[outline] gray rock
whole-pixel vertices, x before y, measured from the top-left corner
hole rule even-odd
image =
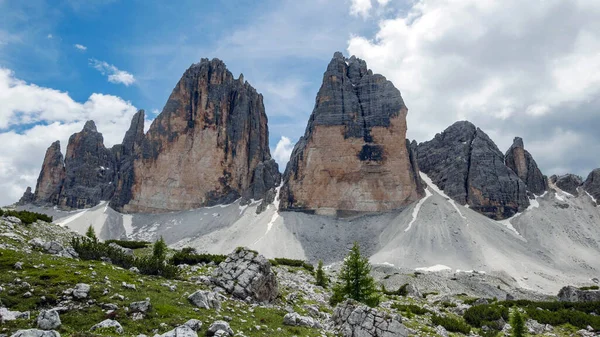
[[[113,242],[111,242],[108,246],[121,251],[127,255],[132,256],[134,255],[134,251],[133,250],[129,248],[123,247]],[[132,268],[136,268],[137,269],[136,267],[132,267]],[[130,269],[131,271],[131,268]]]
[[[30,313],[28,310],[27,312],[11,311],[6,308],[2,307],[0,307],[0,322],[16,320],[17,319],[27,319],[27,321],[30,317]]]
[[[522,138],[516,136],[510,149],[505,153],[505,164],[515,172],[526,184],[528,191],[536,195],[542,195],[548,188],[547,179],[541,172],[531,154],[526,149],[525,151]]]
[[[234,296],[241,299],[249,299],[260,302],[272,302],[279,294],[276,276],[271,269],[269,261],[263,256],[254,251],[244,248],[239,248],[227,256],[227,259],[218,266],[213,273],[211,279],[214,284],[221,287]]]
[[[73,289],[72,296],[78,299],[88,298],[87,297],[90,290],[90,285],[83,283],[78,283]]]
[[[313,317],[301,316],[300,314],[293,312],[294,313],[289,313],[284,316],[283,323],[285,325],[296,326],[300,326],[312,328],[322,328],[321,324],[317,321],[312,318]]]
[[[207,336],[213,336],[217,335],[218,332],[221,331],[225,332],[228,336],[233,336],[234,334],[233,330],[232,330],[227,322],[220,320],[213,322],[210,326],[207,332]]]
[[[60,337],[59,333],[55,331],[47,331],[35,329],[30,329],[26,330],[19,330],[15,333],[10,336],[12,337]]]
[[[572,174],[567,174],[559,176],[554,175],[550,177],[550,181],[556,185],[557,187],[566,192],[575,196],[578,196],[579,194],[577,189],[583,184],[583,180],[580,176]]]
[[[22,270],[23,266],[23,262],[19,262],[21,261],[17,262],[14,265],[14,269],[18,270]]]
[[[559,301],[568,302],[589,302],[600,301],[600,290],[582,290],[573,286],[567,286],[562,288],[559,292],[557,296],[558,296]]]
[[[23,223],[22,222],[19,218],[12,216],[8,216],[3,218],[10,223],[15,225],[19,225]]]
[[[199,290],[190,295],[188,299],[192,304],[198,307],[208,309],[213,309],[220,310],[221,306],[220,296],[218,293],[206,291]]]
[[[131,303],[129,307],[131,312],[147,313],[147,312],[151,310],[152,306],[149,300],[144,300],[146,301],[140,301]]]
[[[63,154],[61,152],[60,141],[55,141],[46,151],[42,166],[36,185],[34,196],[34,203],[41,205],[58,205],[60,198],[60,193],[63,186],[66,173]]]
[[[415,285],[411,284],[409,284],[406,289],[407,293],[407,296],[417,298],[423,298],[423,296]]]
[[[504,157],[492,140],[480,129],[475,127],[472,123],[465,121],[455,123],[429,141],[419,144],[417,152],[418,163],[421,171],[427,174],[432,181],[451,198],[462,205],[467,205],[471,208],[493,219],[505,219],[529,207],[529,200],[526,193],[526,185],[511,169],[504,164]]]
[[[119,322],[109,319],[107,319],[93,326],[90,330],[91,331],[100,330],[98,329],[113,331],[119,334],[123,334],[124,330]]]
[[[198,337],[197,332],[191,328],[185,325],[176,328],[163,334],[159,335],[158,334],[153,337]]]
[[[98,132],[94,121],[87,121],[82,131],[74,134],[70,137],[65,158],[65,179],[60,194],[58,205],[64,208],[87,208],[95,206],[102,200],[110,200],[114,192],[115,187],[113,182],[116,172],[114,154],[104,146],[102,134]]]
[[[592,196],[596,201],[596,203],[600,203],[600,168],[593,170],[588,176],[583,185],[584,190]]]
[[[525,324],[526,328],[527,329],[529,334],[535,335],[542,334],[546,331],[546,325],[542,324],[539,323],[535,320],[528,319]]]
[[[22,197],[21,197],[17,203],[19,205],[24,205],[31,204],[35,202],[35,196],[33,192],[32,191],[31,187],[28,186]]]
[[[42,310],[39,314],[37,321],[37,327],[42,330],[53,330],[59,328],[61,325],[61,321],[58,312],[53,310]]]
[[[447,331],[443,326],[439,325],[435,328],[436,333],[438,336],[447,337],[449,336]]]
[[[361,337],[365,336],[380,337],[404,337],[409,336],[409,332],[405,326],[401,323],[401,318],[397,315],[392,315],[349,300],[340,304],[336,307],[332,318],[335,326],[343,337]]]
[[[43,244],[43,248],[47,253],[52,254],[57,254],[61,253],[64,249],[64,248],[59,242],[53,241],[48,241],[50,242],[46,242]]]
[[[197,319],[191,319],[184,323],[183,325],[188,327],[195,331],[200,331],[200,328],[201,330],[203,324],[202,321],[201,321]]]

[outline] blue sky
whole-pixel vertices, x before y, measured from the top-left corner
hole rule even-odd
[[[296,140],[303,133],[327,64],[335,51],[364,58],[373,70],[384,75],[399,88],[409,108],[408,137],[424,142],[457,120],[468,119],[488,133],[504,153],[515,136],[521,136],[546,175],[572,172],[584,176],[600,164],[600,53],[600,3],[596,0],[536,0],[525,2],[518,0],[414,0],[198,1],[80,0],[0,0],[0,143],[11,145],[0,149],[0,188],[8,192],[0,198],[0,205],[15,201],[27,185],[34,187],[46,147],[58,138],[64,153],[69,134],[80,130],[86,119],[94,119],[108,146],[120,142],[135,109],[145,109],[149,119],[161,110],[176,82],[188,67],[202,58],[219,57],[236,77],[241,73],[263,95],[269,122],[271,151],[283,167]]]

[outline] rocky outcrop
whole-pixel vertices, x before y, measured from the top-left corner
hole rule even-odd
[[[526,150],[525,150],[522,138],[516,137],[514,140],[512,145],[505,155],[505,164],[517,174],[522,181],[526,184],[528,192],[532,194],[530,197],[543,194],[548,188],[547,179],[541,172],[531,154]]]
[[[271,269],[270,262],[263,256],[254,251],[240,247],[230,254],[225,261],[220,264],[218,268],[214,271],[211,279],[214,284],[222,288],[227,292],[240,299],[261,302],[270,302],[276,299],[279,294],[276,276]]]
[[[527,188],[524,182],[518,177],[516,173],[504,164],[504,157],[492,140],[481,130],[468,121],[462,121],[454,124],[431,140],[418,145],[417,156],[420,170],[428,175],[431,180],[451,198],[462,205],[467,205],[471,208],[493,219],[504,219],[510,217],[529,206],[529,201],[526,194]]]
[[[117,210],[121,210],[123,206],[131,200],[132,196],[132,188],[134,181],[134,171],[133,166],[135,159],[139,158],[140,149],[144,139],[144,126],[145,114],[144,110],[139,110],[133,117],[130,126],[124,137],[122,144],[116,145],[111,149],[115,158],[116,172],[114,184],[115,184],[115,191],[111,201],[111,206]]]
[[[65,158],[65,164],[66,172],[63,186],[60,195],[60,199],[58,204],[64,208],[87,208],[95,206],[102,200],[110,200],[114,192],[115,161],[112,152],[104,146],[102,134],[98,132],[93,121],[88,121],[81,132],[73,134],[70,138]]]
[[[583,180],[580,176],[573,174],[566,174],[560,176],[554,175],[550,177],[550,182],[563,191],[568,193],[574,196],[579,196],[578,188],[583,184]]]
[[[600,202],[600,168],[599,168],[592,171],[588,176],[585,181],[583,185],[584,190],[595,199],[596,203]]]
[[[573,286],[566,286],[559,291],[558,296],[559,301],[568,302],[596,302],[600,301],[600,290],[582,290]]]
[[[65,178],[65,165],[63,156],[60,147],[60,142],[56,141],[47,149],[40,174],[38,178],[34,195],[35,203],[56,205],[59,201],[62,188]]]
[[[23,195],[17,203],[18,205],[22,205],[31,204],[35,202],[35,196],[31,189],[32,188],[28,186],[26,189],[26,190]]]
[[[384,76],[372,73],[364,61],[353,57],[347,59],[339,52],[334,55],[324,74],[323,82],[316,99],[316,103],[304,135],[296,144],[285,172],[280,197],[280,209],[314,212],[321,214],[339,214],[345,212],[374,212],[401,208],[421,198],[425,192],[419,186],[415,164],[411,159],[409,145],[406,140],[406,117],[408,112],[400,93]]]
[[[131,190],[131,199],[123,208],[130,212],[158,212],[188,209],[231,202],[241,197],[246,191],[251,190],[250,196],[256,197],[253,178],[260,163],[271,160],[268,142],[267,118],[264,110],[263,97],[249,84],[245,82],[242,75],[237,79],[227,70],[225,64],[217,59],[202,59],[200,63],[192,65],[184,74],[173,90],[162,112],[153,122],[142,143],[140,156],[133,161],[134,179]],[[263,185],[268,182],[264,187],[257,187],[256,191],[272,188],[280,182],[275,178],[268,180],[263,175],[257,183]]]
[[[349,300],[342,303],[335,308],[332,318],[336,327],[342,336],[347,337],[360,337],[364,336],[381,337],[392,337],[409,336],[409,333],[405,326],[401,323],[401,319],[398,315],[394,315],[376,310],[365,305],[360,305],[357,303]]]

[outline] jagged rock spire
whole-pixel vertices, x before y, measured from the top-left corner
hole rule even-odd
[[[529,192],[538,195],[542,194],[548,189],[547,178],[541,172],[532,156],[524,147],[523,139],[519,137],[515,137],[512,145],[506,153],[505,156],[505,164],[515,172],[525,183]]]

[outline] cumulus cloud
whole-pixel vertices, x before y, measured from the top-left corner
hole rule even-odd
[[[101,61],[94,59],[90,59],[90,65],[100,72],[104,75],[108,75],[108,81],[112,83],[119,83],[129,86],[135,82],[135,78],[132,74],[122,70],[120,70],[115,66],[103,61]]]
[[[87,47],[83,45],[79,44],[74,44],[74,47],[79,50],[82,51],[86,51],[87,49]],[[48,38],[52,38],[51,34],[50,36],[49,34]]]
[[[375,36],[352,36],[348,44],[348,52],[366,60],[370,67],[390,78],[401,91],[409,109],[408,125],[410,137],[423,141],[431,138],[456,120],[468,119],[490,134],[503,152],[511,143],[514,136],[524,136],[525,144],[548,174],[563,173],[567,170],[582,174],[600,165],[600,158],[590,153],[589,148],[600,144],[600,135],[597,131],[600,123],[600,114],[591,112],[600,94],[600,2],[593,0],[563,1],[558,0],[525,2],[518,0],[492,1],[468,0],[421,0],[415,2],[407,12],[391,19],[383,19]]]
[[[0,194],[0,206],[16,202],[28,185],[34,188],[47,146],[56,140],[60,140],[63,153],[66,149],[68,139],[72,133],[80,131],[86,121],[91,119],[95,121],[99,131],[103,133],[105,145],[109,147],[122,141],[122,137],[129,126],[132,116],[137,110],[131,103],[115,96],[94,93],[83,103],[76,102],[67,93],[27,83],[15,77],[14,72],[0,67],[0,99],[3,103],[0,107],[0,144],[6,144],[0,152],[0,189],[5,192]]]
[[[275,149],[273,152],[273,157],[279,165],[281,171],[284,170],[290,158],[294,145],[288,137],[282,136],[277,144]]]

